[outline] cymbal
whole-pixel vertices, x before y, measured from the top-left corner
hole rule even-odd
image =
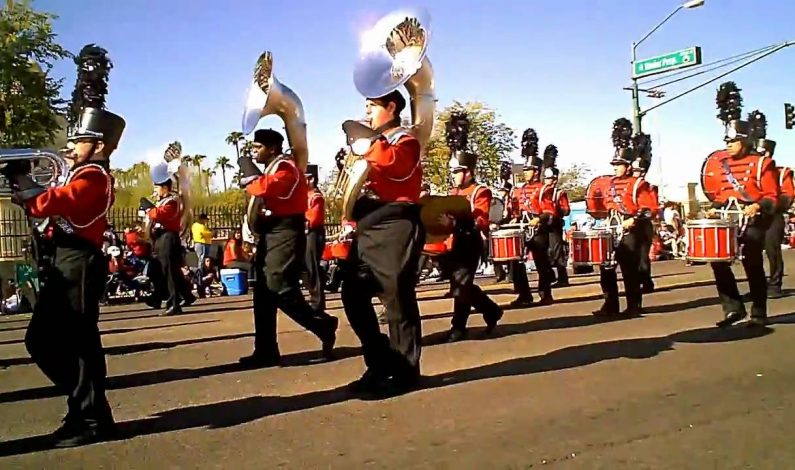
[[[450,235],[451,231],[448,227],[439,223],[438,219],[443,214],[447,214],[455,218],[466,217],[470,215],[470,204],[467,198],[463,196],[432,196],[428,195],[420,199],[421,210],[420,215],[421,221],[426,231],[426,241],[443,239]]]

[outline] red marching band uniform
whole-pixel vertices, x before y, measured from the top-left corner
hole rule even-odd
[[[451,291],[454,301],[453,316],[451,320],[451,328],[446,341],[453,342],[464,339],[467,335],[467,322],[472,309],[482,313],[487,326],[486,335],[492,331],[503,314],[501,308],[482,291],[474,282],[477,268],[483,255],[485,234],[489,229],[489,211],[491,207],[492,192],[489,188],[476,182],[475,175],[477,156],[471,153],[457,152],[450,162],[450,169],[453,174],[456,186],[451,192],[451,196],[463,196],[468,200],[470,208],[467,214],[456,216],[451,239],[450,251],[438,257],[438,261],[443,272],[449,273]]]
[[[551,199],[545,196],[543,190],[544,185],[539,178],[543,161],[538,156],[538,138],[534,129],[525,129],[522,138],[522,154],[526,160],[523,166],[525,183],[514,188],[511,195],[510,211],[514,222],[526,223],[532,221],[535,225],[528,227],[532,232],[532,236],[527,232],[526,247],[531,253],[538,272],[538,291],[540,298],[539,305],[550,305],[553,301],[551,293],[552,275],[549,254],[550,209]],[[532,305],[534,301],[529,286],[523,257],[512,263],[514,292],[519,296],[510,304],[514,307],[526,307]]]
[[[25,204],[31,216],[36,217],[59,217],[67,222],[67,224],[57,224],[64,230],[88,241],[99,248],[103,246],[103,234],[108,228],[107,213],[114,201],[114,179],[106,169],[99,165],[93,164],[84,164],[72,169],[66,182],[63,186],[49,189],[35,198],[27,200]]]
[[[608,180],[604,177],[597,178],[589,185],[588,198],[602,197],[602,201],[587,201],[588,209],[607,210],[608,224],[614,238],[606,238],[612,242],[613,250],[611,262],[600,264],[600,283],[604,293],[605,301],[601,308],[593,312],[596,315],[616,315],[633,316],[642,314],[642,301],[641,278],[639,268],[644,245],[649,242],[648,238],[651,233],[651,218],[658,210],[658,202],[646,180],[632,175],[633,150],[630,148],[632,131],[631,123],[626,118],[620,118],[614,121],[612,139],[617,152],[611,161],[616,175]],[[620,311],[616,267],[621,269],[624,282],[627,307],[624,311]]]
[[[742,262],[749,284],[752,303],[750,326],[761,326],[767,324],[767,284],[762,257],[766,233],[775,215],[777,200],[779,196],[779,176],[773,160],[767,156],[753,153],[756,131],[748,122],[739,120],[741,111],[739,90],[733,82],[725,82],[719,88],[716,101],[720,110],[719,118],[724,122],[726,149],[714,152],[708,156],[702,168],[702,189],[712,204],[710,215],[716,210],[733,208],[741,211],[739,228],[731,221],[726,221],[721,228],[736,237]],[[716,285],[725,318],[716,324],[721,327],[729,326],[747,317],[747,312],[731,267],[731,259],[710,262],[716,281]],[[691,235],[691,229],[687,228],[691,246],[697,246],[700,241]],[[751,118],[756,128],[758,116],[752,114]]]
[[[548,145],[544,152],[543,171],[544,184],[539,196],[539,202],[543,215],[549,218],[549,255],[552,272],[557,278],[556,287],[562,287],[568,285],[567,259],[565,251],[565,241],[563,231],[565,223],[564,218],[570,214],[570,207],[567,193],[557,187],[559,171],[556,166],[558,151],[556,146]]]
[[[154,230],[158,230],[162,229],[163,231],[179,233],[181,230],[182,206],[178,197],[173,193],[155,203],[156,207],[149,208],[146,212],[147,217],[152,221],[152,226]]]

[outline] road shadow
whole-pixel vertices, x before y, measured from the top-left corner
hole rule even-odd
[[[500,362],[423,377],[419,391],[433,389],[483,380],[540,373],[586,366],[601,362],[623,358],[643,360],[654,357],[663,352],[674,350],[676,342],[701,344],[729,342],[761,337],[774,332],[770,329],[737,327],[724,329],[713,327],[682,331],[662,337],[625,339],[567,347],[541,355],[512,359]],[[145,418],[119,423],[120,439],[198,428],[214,429],[232,427],[271,416],[335,404],[353,399],[344,385],[336,388],[283,397],[279,396],[255,396],[215,403],[198,405],[164,411]],[[45,435],[0,442],[0,457],[40,451],[48,448],[48,439]]]
[[[234,363],[221,364],[197,368],[170,368],[109,377],[107,381],[107,390],[118,390],[160,384],[239,372],[253,371],[255,369],[246,369],[236,362]],[[7,403],[56,397],[64,395],[53,386],[42,386],[33,388],[4,392],[0,392],[0,403]],[[282,356],[282,367],[292,367],[323,364],[330,362],[320,357],[320,351],[304,351]],[[341,360],[361,355],[361,347],[336,347],[334,360]]]
[[[220,320],[200,320],[198,321],[194,321],[178,323],[172,323],[160,325],[154,325],[137,327],[121,328],[106,330],[100,332],[102,336],[142,331],[176,327],[201,324],[214,323],[218,322]],[[0,341],[0,345],[7,345],[20,343],[24,343],[24,338],[14,339],[15,340]]]
[[[594,315],[581,315],[577,316],[554,317],[535,319],[527,322],[515,324],[499,324],[491,334],[485,335],[486,326],[472,327],[468,328],[468,337],[465,341],[477,341],[494,339],[541,331],[571,328],[584,327],[602,323],[608,323],[626,319],[621,317],[598,317]],[[449,331],[445,330],[427,335],[423,337],[423,346],[432,346],[445,343]],[[452,316],[451,312],[448,316]]]

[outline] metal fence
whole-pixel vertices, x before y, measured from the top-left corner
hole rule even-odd
[[[30,231],[24,212],[20,209],[13,208],[0,211],[0,259],[21,259],[23,255],[23,249],[28,242]],[[226,206],[215,205],[211,206],[201,206],[191,209],[195,221],[201,213],[207,214],[209,219],[209,227],[213,230],[215,239],[226,239],[234,231],[240,229],[243,222],[247,207],[243,205],[230,205]],[[108,218],[118,236],[122,238],[124,229],[143,222],[136,208],[113,208],[109,211]],[[340,229],[338,220],[327,213],[326,220],[326,231],[328,235],[337,234]]]

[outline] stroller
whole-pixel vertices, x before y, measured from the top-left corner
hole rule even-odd
[[[151,296],[154,287],[148,275],[150,264],[135,257],[131,252],[127,252],[122,257],[120,247],[110,245],[107,249],[109,273],[101,303],[107,305],[114,301],[128,301],[139,302]]]

